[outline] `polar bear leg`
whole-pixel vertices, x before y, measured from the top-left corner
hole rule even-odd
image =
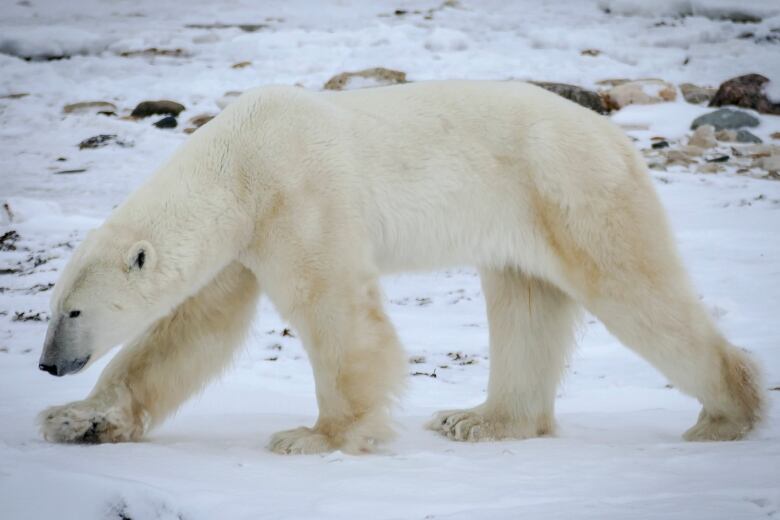
[[[270,439],[269,450],[282,454],[303,454],[339,450],[349,453],[373,452],[379,443],[392,437],[389,410],[402,385],[406,366],[403,353],[393,328],[383,310],[376,277],[354,275],[340,277],[332,272],[327,279],[307,279],[306,288],[279,298],[271,297],[300,334],[313,368],[320,417],[312,428],[303,427],[277,433]],[[306,280],[300,272],[291,279]]]
[[[515,269],[499,270],[482,270],[481,277],[490,330],[490,373],[487,401],[473,409],[440,412],[428,423],[428,427],[454,440],[477,441],[507,438],[528,438],[554,433],[554,401],[557,387],[563,372],[567,356],[573,344],[573,331],[580,308],[567,295],[547,282],[527,276]]]
[[[108,365],[87,399],[44,410],[39,417],[43,437],[50,441],[97,443],[139,440],[152,425],[157,424],[226,367],[236,349],[241,343],[252,320],[259,291],[255,276],[237,262],[228,267],[198,293],[184,302],[168,316],[157,323],[146,333],[123,349]]]
[[[613,334],[661,371],[677,389],[697,398],[704,406],[697,423],[683,435],[686,440],[735,440],[741,438],[755,427],[761,418],[764,402],[760,373],[757,366],[747,353],[730,344],[716,329],[707,311],[691,291],[658,280],[653,284],[646,285],[638,281],[627,287],[622,295],[611,298],[600,298],[588,306],[589,310],[599,317]]]

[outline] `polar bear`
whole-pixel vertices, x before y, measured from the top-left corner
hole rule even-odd
[[[277,453],[369,452],[392,435],[389,411],[403,383],[407,363],[383,307],[378,278],[383,273],[471,264],[480,270],[490,329],[490,370],[487,401],[475,408],[440,412],[428,426],[456,441],[480,441],[548,435],[554,433],[554,402],[580,307],[592,312],[620,341],[658,368],[674,386],[703,403],[697,423],[684,434],[689,441],[741,439],[761,418],[764,399],[755,362],[720,335],[685,274],[663,211],[643,162],[630,141],[610,120],[537,87],[515,82],[445,81],[344,92],[312,92],[290,87],[264,87],[249,91],[188,140],[173,157],[77,248],[54,289],[51,318],[39,367],[57,376],[82,370],[116,344],[125,344],[85,400],[47,409],[39,417],[44,438],[60,442],[117,442],[138,440],[222,370],[243,340],[262,290],[299,333],[313,367],[319,416],[315,424],[274,434],[269,448]]]

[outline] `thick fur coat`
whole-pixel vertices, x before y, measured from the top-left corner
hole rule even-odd
[[[607,119],[537,87],[523,83],[447,81],[346,92],[312,92],[290,87],[264,87],[248,92],[190,138],[171,159],[81,244],[56,286],[41,368],[58,375],[80,370],[116,344],[125,343],[86,400],[44,410],[40,418],[45,438],[63,442],[118,442],[138,439],[222,370],[244,338],[262,290],[298,331],[313,365],[320,416],[314,425],[281,432],[271,438],[270,448],[278,453],[367,452],[392,435],[389,410],[403,383],[406,361],[383,306],[378,280],[381,273],[471,265],[480,269],[490,328],[490,376],[487,400],[477,408],[440,412],[428,426],[453,439],[474,441],[547,435],[554,432],[554,396],[571,346],[578,312],[583,307],[599,318],[617,338],[659,369],[676,388],[697,398],[704,406],[697,422],[684,436],[693,440],[738,439],[751,430],[761,417],[763,398],[755,364],[720,334],[694,292],[682,266],[662,208],[641,159],[626,136]]]

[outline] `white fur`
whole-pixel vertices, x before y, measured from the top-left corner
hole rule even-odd
[[[678,388],[698,398],[705,406],[698,424],[686,434],[692,439],[735,439],[747,433],[759,420],[763,402],[756,369],[747,356],[724,340],[697,299],[682,268],[661,207],[642,162],[629,140],[607,119],[534,86],[507,82],[435,82],[340,93],[314,93],[287,87],[264,87],[247,93],[197,133],[79,249],[59,282],[52,311],[62,317],[77,304],[85,320],[69,321],[74,336],[96,338],[86,350],[96,356],[116,342],[134,340],[114,359],[89,399],[42,413],[43,435],[57,441],[118,441],[136,438],[167,415],[225,365],[252,316],[259,285],[300,334],[313,365],[320,416],[315,426],[276,433],[269,447],[278,453],[310,453],[336,449],[364,453],[392,435],[388,411],[402,385],[405,363],[396,335],[382,308],[378,279],[380,273],[468,264],[481,268],[489,318],[492,362],[487,402],[475,409],[440,413],[429,426],[456,440],[520,438],[554,433],[553,403],[580,305],[597,315],[618,338],[656,366]],[[122,338],[102,332],[115,324],[89,318],[100,306],[116,301]],[[63,417],[77,413],[116,424],[87,429],[108,433],[84,435],[84,424],[63,427]],[[134,270],[128,267],[140,240],[154,253],[154,265]]]

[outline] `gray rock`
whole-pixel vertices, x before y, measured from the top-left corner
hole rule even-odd
[[[744,127],[754,127],[759,125],[759,120],[753,116],[745,112],[731,109],[720,109],[698,117],[691,123],[691,129],[695,129],[702,125],[708,124],[713,126],[715,130],[730,129],[736,129]]]
[[[146,101],[139,103],[131,113],[131,117],[138,118],[144,118],[153,115],[167,115],[176,116],[186,108],[179,103],[168,100],[159,100],[157,101]]]
[[[153,124],[156,128],[165,129],[176,128],[178,123],[177,124],[177,119],[173,116],[166,116]]]
[[[597,93],[578,86],[563,83],[543,82],[530,82],[536,85],[555,93],[580,105],[590,109],[600,114],[607,114],[608,110],[601,96]]]
[[[737,142],[744,143],[750,143],[761,144],[763,141],[759,137],[744,129],[741,129],[737,131],[735,139]]]
[[[115,134],[101,134],[81,141],[78,146],[80,150],[87,149],[91,149],[100,148],[106,146],[112,142],[120,146],[127,146],[128,144],[123,141],[119,140]]]

